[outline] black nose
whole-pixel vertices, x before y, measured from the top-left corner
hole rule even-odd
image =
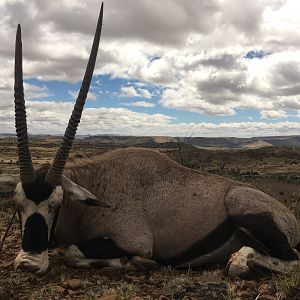
[[[48,249],[48,227],[43,216],[39,213],[35,213],[28,217],[25,224],[23,237],[22,240],[22,249],[26,252],[40,253]]]

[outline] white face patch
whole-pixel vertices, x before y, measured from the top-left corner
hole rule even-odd
[[[57,208],[60,206],[63,199],[63,191],[61,186],[57,186],[53,191],[47,200],[43,201],[38,204],[34,203],[31,199],[27,199],[21,183],[18,183],[15,190],[15,202],[20,211],[21,215],[22,223],[22,231],[24,230],[24,226],[28,217],[34,213],[38,213],[43,216],[48,226],[48,239],[49,237],[53,219],[56,207]]]
[[[21,183],[18,183],[15,190],[15,202],[19,210],[21,215],[22,231],[22,235],[24,238],[25,225],[27,220],[34,214],[39,214],[44,219],[47,226],[48,232],[47,238],[49,241],[51,229],[56,208],[60,206],[63,199],[63,191],[61,186],[57,186],[46,200],[42,201],[38,204],[27,198]],[[18,255],[15,260],[15,268],[23,267],[33,271],[41,273],[46,271],[48,267],[48,252],[47,250],[40,253],[27,252],[22,249]]]

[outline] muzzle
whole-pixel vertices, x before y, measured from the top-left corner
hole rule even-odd
[[[15,270],[20,269],[28,271],[33,272],[40,275],[44,274],[47,270],[49,265],[48,252],[48,250],[44,251],[41,253],[36,253],[26,252],[23,250],[21,250],[15,259],[14,264]]]

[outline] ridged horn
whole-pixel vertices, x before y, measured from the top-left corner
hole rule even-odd
[[[20,171],[20,179],[23,184],[27,184],[33,182],[35,179],[35,172],[33,166],[30,152],[29,147],[29,142],[27,130],[26,111],[24,96],[23,79],[22,54],[21,25],[18,24],[16,36],[15,51],[15,83],[14,88],[15,110],[15,124],[17,136],[18,152],[19,163]]]
[[[87,66],[80,90],[73,110],[60,147],[54,159],[54,161],[46,177],[46,181],[52,185],[56,186],[60,184],[62,174],[71,149],[78,125],[80,121],[82,113],[89,89],[94,69],[97,56],[101,33],[103,17],[103,2],[102,2],[93,43],[92,48]]]

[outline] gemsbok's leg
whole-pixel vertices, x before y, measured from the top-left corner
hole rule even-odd
[[[118,269],[133,270],[149,270],[156,269],[158,265],[156,262],[150,259],[139,256],[137,254],[128,252],[119,247],[112,239],[106,238],[95,238],[97,239],[90,240],[80,243],[69,246],[65,252],[64,256],[65,260],[65,263],[69,266],[77,268],[97,268],[110,267]]]
[[[242,273],[246,273],[248,267],[255,266],[265,268],[274,271],[284,273],[299,263],[296,261],[299,259],[297,254],[293,247],[295,247],[299,241],[300,232],[298,223],[295,217],[286,207],[261,191],[246,187],[237,187],[229,191],[226,197],[225,203],[229,216],[237,227],[243,229],[263,245],[263,249],[252,249],[248,247],[241,248],[237,253],[233,254],[229,262],[229,272],[236,273],[233,269],[241,264],[244,264],[244,269]]]

